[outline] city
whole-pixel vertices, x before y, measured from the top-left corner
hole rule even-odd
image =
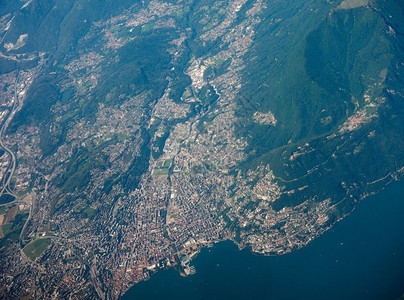
[[[3,290],[0,296],[43,298],[61,298],[118,299],[134,284],[148,279],[160,269],[175,268],[185,277],[198,271],[192,265],[192,260],[202,249],[224,240],[233,240],[240,249],[247,248],[264,255],[284,254],[303,247],[350,212],[339,213],[339,204],[354,203],[365,197],[365,193],[353,197],[350,193],[358,187],[353,183],[339,182],[344,195],[342,199],[311,197],[294,206],[274,208],[274,203],[282,197],[304,192],[312,187],[299,180],[316,173],[334,157],[342,156],[340,148],[345,137],[377,117],[377,113],[370,109],[384,103],[383,97],[373,97],[381,83],[371,87],[365,98],[366,106],[362,107],[333,133],[323,135],[337,147],[317,165],[292,179],[276,176],[270,164],[259,163],[245,172],[240,167],[250,150],[248,138],[238,136],[239,109],[243,79],[240,74],[246,66],[245,55],[251,48],[266,5],[264,1],[233,0],[197,7],[198,26],[187,23],[181,17],[189,12],[192,1],[147,1],[140,9],[137,4],[108,19],[95,22],[79,41],[79,56],[56,61],[44,53],[32,53],[27,56],[38,61],[32,69],[0,75],[0,143],[3,150],[0,159],[1,194],[0,211],[0,238],[12,232],[11,241],[1,247],[8,259],[3,259],[0,280]],[[124,63],[125,47],[146,33],[159,31],[168,41],[161,60],[163,78],[157,80],[160,90],[150,83],[109,86],[111,65]],[[45,64],[51,70],[48,81],[56,80],[60,98],[51,106],[46,125],[39,125],[34,122],[10,129],[13,119],[21,109],[31,86]],[[285,151],[286,162],[293,168],[299,166],[301,157],[317,153],[314,144],[307,142],[290,153]],[[257,107],[251,119],[257,126],[283,127],[275,112],[261,110]],[[402,176],[403,168],[398,168],[376,183],[382,185]],[[9,49],[21,46],[29,36],[20,38],[0,55],[6,57]],[[214,50],[204,50],[207,44],[215,44]],[[139,71],[138,78],[151,78]],[[285,184],[297,182],[295,187],[287,188]],[[201,47],[191,55],[190,47]],[[100,86],[108,91],[105,95],[99,92]],[[12,17],[7,15],[2,23],[6,24]],[[14,56],[18,60],[28,58]]]

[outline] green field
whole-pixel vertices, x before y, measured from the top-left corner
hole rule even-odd
[[[172,159],[167,159],[163,161],[159,161],[156,169],[154,169],[152,175],[155,176],[164,176],[169,174],[169,168],[170,168],[172,163]]]
[[[3,224],[5,225],[1,225],[3,234],[5,235],[9,233],[10,231],[11,233],[12,225],[13,224]]]
[[[51,238],[44,238],[42,239],[38,239],[32,242],[26,246],[23,250],[23,251],[27,257],[34,261],[48,248],[51,242]]]
[[[168,159],[164,161],[164,163],[163,167],[165,168],[169,168],[171,165],[172,159]]]
[[[168,175],[169,170],[167,169],[169,168],[163,168],[161,169],[154,169],[153,174],[153,176],[157,176]]]
[[[97,210],[91,207],[89,207],[87,208],[82,212],[87,216],[85,217],[91,218],[95,213],[96,211]]]
[[[2,215],[6,213],[6,207],[5,206],[1,206],[0,209],[0,215]]]

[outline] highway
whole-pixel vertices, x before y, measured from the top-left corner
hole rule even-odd
[[[15,171],[16,165],[16,159],[15,155],[11,149],[7,146],[3,140],[3,136],[15,114],[18,108],[18,102],[19,102],[18,98],[17,87],[18,83],[19,73],[18,73],[15,81],[14,88],[14,99],[13,106],[9,114],[6,118],[0,130],[0,145],[3,150],[8,153],[10,158],[10,162],[8,167],[1,181],[2,184],[0,193],[0,197],[5,193],[9,194],[15,197],[16,201],[18,197],[12,190],[10,187],[10,183]]]

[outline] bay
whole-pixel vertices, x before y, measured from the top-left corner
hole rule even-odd
[[[160,271],[149,280],[135,285],[124,295],[122,299],[394,299],[404,293],[404,182],[395,182],[378,194],[367,198],[360,203],[354,212],[307,246],[295,252],[281,256],[266,257],[252,254],[247,248],[241,251],[230,241],[219,243],[212,248],[204,249],[192,262],[196,269],[197,274],[184,278],[174,270]]]

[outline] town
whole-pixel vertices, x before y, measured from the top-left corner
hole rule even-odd
[[[251,47],[265,7],[264,0],[236,0],[216,2],[213,6],[199,6],[191,1],[161,1],[151,0],[132,7],[110,18],[93,23],[78,44],[83,46],[75,57],[67,57],[57,63],[43,53],[31,53],[38,61],[37,65],[27,70],[0,75],[0,140],[2,148],[0,159],[1,198],[0,207],[0,238],[9,241],[0,245],[3,255],[0,281],[8,297],[118,299],[134,284],[148,279],[160,269],[176,268],[184,277],[196,273],[191,261],[202,249],[224,240],[232,240],[241,248],[249,248],[254,252],[266,255],[284,254],[302,247],[332,226],[331,216],[336,206],[331,199],[310,199],[300,204],[276,210],[271,205],[282,196],[305,190],[307,185],[286,190],[282,184],[285,180],[275,175],[270,164],[260,164],[243,173],[238,166],[247,157],[248,139],[237,135],[237,109],[243,79],[240,74],[246,65],[245,55]],[[128,85],[110,86],[114,79],[109,74],[115,64],[124,64],[125,47],[154,31],[170,41],[159,55],[170,59],[157,62],[170,66],[160,72],[165,76],[157,80],[159,91],[153,84],[134,82]],[[22,125],[10,128],[26,100],[29,89],[45,64],[49,69],[46,75],[57,83],[59,98],[50,108],[41,125],[29,121],[29,114]],[[383,101],[372,101],[341,127],[339,134],[354,130],[375,116],[366,109]],[[252,123],[270,127],[282,126],[273,112],[257,110],[252,116]],[[313,151],[308,143],[290,156],[289,160],[292,164],[297,158]],[[183,16],[188,14],[191,6],[199,17],[194,26]],[[152,80],[147,72],[140,68],[138,77]],[[12,16],[4,16],[2,23],[7,24]],[[204,49],[210,44],[214,44],[213,51]],[[190,47],[195,47],[199,50],[191,55]]]

